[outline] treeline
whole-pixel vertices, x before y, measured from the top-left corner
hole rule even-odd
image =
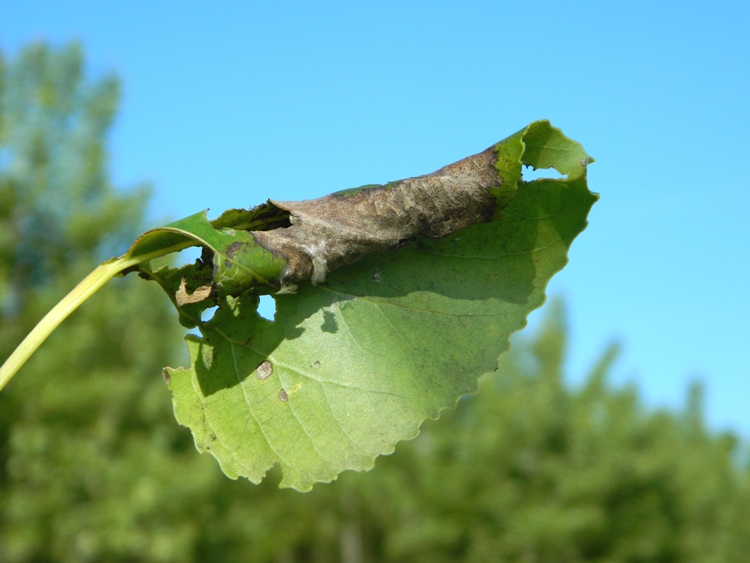
[[[612,388],[606,379],[618,350],[608,348],[579,389],[566,386],[562,371],[566,340],[561,306],[549,306],[544,326],[503,357],[498,373],[484,378],[480,394],[462,399],[457,409],[425,423],[418,439],[399,444],[394,455],[380,458],[369,474],[344,473],[335,484],[317,486],[308,494],[276,489],[280,476],[274,472],[260,485],[226,479],[213,459],[196,453],[189,432],[175,423],[160,367],[184,361],[176,315],[158,287],[127,277],[105,288],[62,325],[0,396],[0,562],[136,561],[275,562],[595,562],[610,563],[745,562],[750,554],[750,472],[739,457],[736,437],[706,430],[698,387],[681,413],[644,409],[634,388]],[[57,50],[36,44],[0,66],[0,359],[4,359],[39,318],[101,259],[123,251],[141,230],[148,190],[117,191],[108,181],[105,139],[118,104],[119,88],[115,78],[86,79],[81,48],[73,46]]]

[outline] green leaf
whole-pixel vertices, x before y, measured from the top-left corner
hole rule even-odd
[[[114,275],[133,271],[160,284],[178,310],[183,326],[198,327],[202,336],[188,335],[191,368],[165,369],[177,419],[192,430],[198,450],[212,452],[229,477],[244,476],[258,483],[272,465],[280,464],[284,475],[281,486],[307,490],[316,482],[333,480],[343,469],[369,470],[376,456],[392,452],[397,441],[415,437],[422,421],[455,404],[462,395],[476,391],[478,376],[497,369],[498,355],[506,350],[511,333],[524,327],[528,313],[543,304],[545,284],[567,262],[567,248],[586,225],[587,213],[597,197],[587,190],[586,167],[592,160],[579,145],[543,120],[532,124],[489,149],[423,176],[339,192],[312,201],[266,203],[250,210],[229,210],[212,222],[202,212],[142,235],[125,255],[101,264],[45,316],[0,369],[1,389],[62,320]],[[192,246],[203,247],[201,259],[185,267],[152,269],[149,260]],[[556,169],[567,178],[521,181],[522,166]],[[259,295],[273,293],[278,305],[274,322],[258,316]],[[204,310],[219,306],[212,320],[201,321]]]
[[[199,322],[201,311],[215,304],[216,298],[239,293],[260,285],[281,285],[276,280],[280,277],[286,262],[258,244],[250,232],[235,227],[252,227],[265,226],[271,222],[258,219],[259,211],[268,211],[263,205],[252,211],[230,210],[211,223],[206,217],[205,212],[199,213],[146,233],[137,240],[125,256],[135,258],[168,248],[180,249],[192,246],[203,246],[205,259],[181,269],[165,268],[153,273],[147,263],[139,266],[142,276],[157,281],[165,290],[180,313],[180,322],[190,329]]]
[[[581,147],[545,122],[537,122],[496,146],[497,185],[492,191],[497,200],[491,221],[473,224],[440,238],[415,235],[395,250],[368,253],[356,262],[336,269],[316,285],[300,283],[295,293],[276,294],[277,312],[273,322],[257,315],[259,275],[252,255],[245,271],[250,284],[243,294],[224,292],[188,312],[203,336],[187,336],[192,367],[167,370],[177,420],[192,430],[198,450],[213,453],[227,476],[259,482],[270,467],[279,463],[284,475],[281,486],[307,490],[316,482],[333,480],[343,469],[369,470],[377,455],[391,453],[399,440],[413,438],[425,417],[437,417],[441,409],[454,406],[462,395],[476,391],[478,377],[497,368],[498,355],[506,350],[511,333],[525,326],[527,314],[544,302],[544,289],[552,275],[566,265],[568,245],[586,226],[586,215],[597,197],[588,191],[584,171],[591,160]],[[174,295],[179,279],[201,278],[199,263],[179,270],[144,271]],[[521,165],[557,168],[567,179],[521,182]],[[259,252],[268,282],[280,266]],[[199,322],[200,307],[220,305],[211,321]],[[210,246],[216,253],[229,244],[229,237]],[[369,187],[364,192],[384,193],[385,188]],[[359,197],[357,193],[345,195],[347,200]]]

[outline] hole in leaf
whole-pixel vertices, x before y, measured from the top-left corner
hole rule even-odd
[[[201,257],[202,251],[202,246],[194,246],[182,250],[173,255],[177,267],[184,265],[196,263],[194,262]]]
[[[565,179],[567,175],[560,174],[555,168],[544,168],[534,169],[532,166],[524,165],[522,171],[522,179],[526,182],[530,182],[541,178],[548,179]]]
[[[201,320],[202,322],[206,322],[210,321],[213,317],[215,313],[218,308],[218,306],[215,306],[207,308],[201,312]]]
[[[275,316],[276,310],[276,305],[275,301],[273,297],[269,295],[261,295],[259,299],[259,305],[257,311],[260,316],[270,321],[273,321]]]

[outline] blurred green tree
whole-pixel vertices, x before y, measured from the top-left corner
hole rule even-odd
[[[89,306],[71,316],[59,334],[48,341],[21,377],[0,394],[0,561],[189,560],[198,523],[184,508],[204,481],[218,479],[209,460],[196,457],[190,436],[173,422],[168,391],[159,373],[163,362],[178,357],[179,333],[174,316],[155,286],[126,278],[105,289]],[[43,314],[102,258],[122,252],[141,231],[147,189],[125,192],[114,189],[107,178],[106,136],[118,104],[119,82],[110,75],[92,83],[85,78],[82,50],[76,45],[57,50],[36,44],[24,50],[12,63],[0,64],[0,355],[6,357]]]
[[[447,562],[451,561],[535,563],[580,562],[620,563],[745,562],[750,551],[750,472],[739,464],[738,440],[730,434],[713,434],[706,429],[700,407],[700,387],[692,387],[685,412],[652,411],[643,407],[634,388],[613,389],[607,379],[618,352],[617,345],[606,349],[580,388],[572,391],[564,382],[563,368],[567,334],[560,302],[552,303],[540,328],[531,337],[517,338],[510,353],[501,360],[499,372],[484,377],[480,394],[462,399],[455,411],[444,412],[439,420],[426,422],[418,439],[399,444],[394,455],[378,459],[374,470],[365,474],[346,472],[332,485],[318,485],[308,495],[274,488],[278,475],[256,487],[224,481],[212,491],[211,516],[205,520],[195,554],[197,561],[242,561]]]
[[[458,409],[425,426],[420,439],[404,445],[374,473],[370,498],[376,518],[391,521],[382,552],[383,559],[395,561],[632,562],[745,561],[750,550],[750,482],[747,470],[737,467],[737,440],[729,434],[713,435],[706,430],[700,408],[699,387],[692,389],[686,413],[652,412],[642,407],[634,388],[612,389],[606,379],[619,350],[613,345],[604,352],[581,388],[573,392],[564,384],[563,365],[567,334],[560,302],[550,305],[546,319],[534,338],[517,340],[512,352],[501,360],[499,374],[485,377],[480,394],[464,399]]]
[[[614,389],[607,380],[618,347],[608,347],[580,389],[570,390],[563,375],[566,334],[562,306],[553,304],[536,335],[518,339],[497,373],[484,377],[481,394],[460,400],[458,408],[424,424],[420,439],[399,444],[394,455],[378,459],[374,471],[364,474],[346,472],[332,485],[318,485],[308,494],[276,489],[278,472],[258,486],[225,478],[212,458],[195,453],[189,431],[176,425],[158,368],[178,358],[178,325],[158,287],[126,279],[106,286],[52,336],[0,396],[0,562],[86,561],[265,562],[402,562],[495,561],[525,563],[590,562],[612,563],[745,562],[750,551],[750,473],[738,464],[736,438],[706,431],[698,386],[692,389],[684,413],[644,409],[634,388]],[[36,321],[97,262],[120,251],[141,232],[147,191],[117,191],[107,181],[105,138],[117,106],[119,84],[111,76],[92,83],[85,79],[82,51],[76,45],[58,50],[35,44],[5,66],[0,56],[0,356],[7,356]]]

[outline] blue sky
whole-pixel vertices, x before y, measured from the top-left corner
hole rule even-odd
[[[570,265],[552,281],[549,293],[566,297],[572,337],[568,371],[577,382],[608,341],[619,338],[625,350],[616,370],[615,383],[635,382],[650,405],[682,406],[688,382],[697,378],[706,384],[706,410],[712,427],[750,434],[750,363],[747,358],[750,311],[750,193],[748,189],[750,108],[750,5],[746,2],[567,2],[328,2],[127,2],[0,0],[0,49],[10,57],[31,40],[45,40],[58,45],[78,38],[86,49],[92,77],[114,70],[124,81],[123,109],[111,136],[112,176],[118,187],[148,181],[154,185],[153,219],[177,218],[208,207],[212,216],[227,208],[254,206],[269,197],[284,200],[307,199],[348,187],[418,175],[484,149],[534,120],[546,118],[582,144],[597,161],[589,170],[590,187],[602,196],[590,217],[590,227],[573,245]]]

